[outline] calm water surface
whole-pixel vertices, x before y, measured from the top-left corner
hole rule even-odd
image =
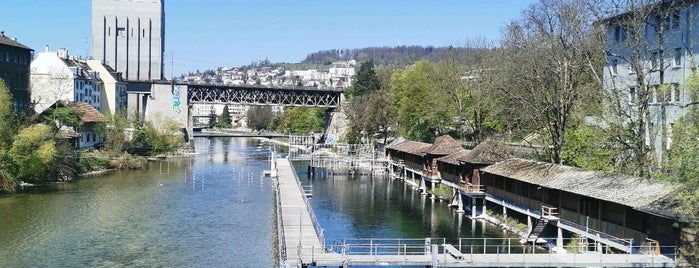
[[[274,243],[276,239],[272,185],[270,179],[261,178],[262,171],[269,168],[267,145],[260,150],[257,139],[223,138],[210,139],[196,138],[195,143],[198,153],[195,157],[151,163],[146,170],[117,172],[80,179],[74,182],[29,188],[14,194],[0,195],[0,267],[112,267],[131,266],[154,267],[276,267]],[[314,196],[312,202],[321,226],[325,229],[327,245],[331,245],[345,238],[409,238],[442,237],[454,242],[457,237],[501,236],[499,230],[472,223],[446,207],[446,203],[429,200],[401,183],[381,178],[355,177],[306,178],[306,163],[295,163],[303,184],[312,184]]]

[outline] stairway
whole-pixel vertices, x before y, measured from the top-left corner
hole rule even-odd
[[[549,219],[544,217],[540,217],[542,218],[539,218],[535,226],[530,233],[527,238],[526,241],[530,243],[536,243],[536,241],[539,237],[549,221]]]

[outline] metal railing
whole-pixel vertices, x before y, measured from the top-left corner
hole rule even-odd
[[[316,217],[311,205],[308,200],[306,191],[300,180],[296,171],[293,165],[291,165],[292,173],[297,184],[301,194],[304,201],[304,204],[306,208],[313,225],[317,238],[320,242],[324,249],[325,245],[324,231],[321,227]]]
[[[442,245],[446,242],[444,238],[405,239],[398,238],[394,239],[388,238],[357,238],[353,239],[343,239],[340,244],[335,244],[331,247],[333,251],[341,253],[343,255],[369,255],[373,256],[378,255],[399,255],[403,256],[408,255],[423,255],[431,253],[432,245]]]
[[[282,206],[280,198],[279,185],[278,181],[276,179],[274,185],[276,203],[277,221],[279,248],[279,262],[281,267],[285,263],[287,259],[286,244],[283,219],[282,214]]]

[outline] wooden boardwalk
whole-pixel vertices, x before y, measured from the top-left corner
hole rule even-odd
[[[339,254],[326,252],[322,242],[317,233],[311,216],[309,212],[307,199],[288,158],[284,159],[277,159],[278,177],[278,205],[280,205],[281,222],[284,238],[280,237],[280,247],[285,247],[286,256],[286,260],[281,260],[282,266],[291,267],[298,267],[304,264],[308,264],[318,261],[325,262],[340,263],[342,258]]]

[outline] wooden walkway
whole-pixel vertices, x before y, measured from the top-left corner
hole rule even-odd
[[[277,159],[278,177],[278,204],[280,208],[281,220],[279,228],[283,228],[283,237],[280,237],[280,241],[279,246],[285,248],[286,256],[286,260],[280,260],[283,267],[298,267],[318,261],[325,262],[340,263],[342,258],[339,254],[333,253],[327,253],[324,248],[323,244],[316,231],[312,217],[309,211],[307,199],[288,158],[283,159]]]

